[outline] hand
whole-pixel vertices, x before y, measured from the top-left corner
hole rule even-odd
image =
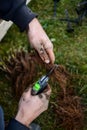
[[[42,93],[38,95],[32,96],[31,93],[31,88],[27,89],[28,90],[24,92],[19,102],[19,107],[18,112],[15,119],[21,123],[27,126],[28,128],[29,126],[29,124],[43,112],[46,110],[47,110],[49,101],[50,93],[51,95],[51,90],[49,86],[49,84],[47,88],[43,93]]]
[[[30,42],[31,47],[32,47],[37,51],[41,58],[45,63],[50,63],[48,62],[54,63],[55,57],[53,51],[53,45],[45,32],[39,22],[35,17],[29,24],[29,26],[28,24],[29,28],[27,32],[28,36],[28,38]]]

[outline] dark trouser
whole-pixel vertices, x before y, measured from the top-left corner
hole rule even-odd
[[[4,113],[2,107],[0,105],[0,130],[4,130],[5,129],[4,122]]]

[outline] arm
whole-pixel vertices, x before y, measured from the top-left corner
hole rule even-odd
[[[53,45],[49,38],[43,29],[41,25],[36,17],[37,15],[30,10],[26,5],[26,0],[0,0],[0,18],[4,19],[5,20],[10,20],[14,22],[20,29],[22,31],[27,30],[27,34],[31,47],[33,47],[38,53],[41,58],[45,63],[50,63],[48,62],[54,63],[55,59],[54,53],[53,50]]]
[[[26,5],[26,0],[0,0],[0,18],[1,18],[7,21],[11,20],[12,21],[19,27],[21,31],[23,31],[27,28],[28,22],[29,24],[32,20],[33,19],[37,16],[37,15],[30,10]]]

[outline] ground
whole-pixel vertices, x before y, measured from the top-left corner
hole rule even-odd
[[[82,97],[82,102],[86,107],[87,103],[87,79],[86,81],[87,75],[87,35],[87,21],[86,17],[83,21],[83,22],[82,26],[80,26],[73,24],[74,29],[74,33],[70,33],[66,32],[66,22],[62,22],[58,19],[60,18],[64,18],[65,16],[65,12],[64,14],[65,9],[68,9],[70,17],[74,18],[77,17],[75,9],[76,6],[79,1],[69,0],[60,0],[60,3],[58,3],[57,12],[57,14],[55,18],[53,16],[53,1],[51,0],[42,0],[44,1],[38,0],[31,0],[31,1],[29,5],[33,11],[38,13],[38,18],[40,21],[43,27],[47,33],[53,43],[55,56],[56,58],[55,63],[64,65],[70,73],[74,75],[75,78],[73,80],[74,87],[76,92],[78,96]],[[29,52],[31,50],[28,43],[25,33],[21,33],[15,25],[13,25],[10,29],[5,37],[1,42],[0,45],[0,57],[6,57],[10,50],[16,50],[16,48],[21,49],[19,48],[24,48],[26,51],[28,48]],[[7,123],[10,118],[15,116],[17,108],[17,101],[16,101],[11,93],[11,84],[4,77],[4,75],[1,71],[0,82],[0,103],[4,109],[5,113],[5,120]],[[49,109],[39,117],[36,121],[37,122],[41,125],[42,129],[43,130],[54,130],[55,124],[55,116],[52,107],[52,102],[54,105],[56,95],[53,94],[57,91],[58,91],[58,87],[57,89],[52,88],[51,103],[50,105],[49,103]],[[86,123],[87,121],[87,109],[85,106],[85,121]],[[65,130],[59,126],[57,126],[57,130]],[[87,127],[85,122],[84,129],[85,130],[87,129]],[[1,65],[1,60],[0,63]]]

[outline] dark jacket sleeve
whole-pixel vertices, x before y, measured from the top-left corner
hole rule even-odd
[[[32,19],[36,17],[38,15],[34,13],[27,7],[26,2],[26,0],[0,0],[0,18],[1,18],[7,21],[11,20],[12,21],[19,27],[21,31],[24,31],[26,28],[28,24],[29,23],[33,20]]]
[[[29,130],[29,128],[25,126],[16,120],[15,119],[11,119],[11,120],[5,130]]]

